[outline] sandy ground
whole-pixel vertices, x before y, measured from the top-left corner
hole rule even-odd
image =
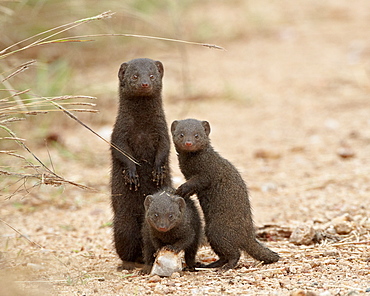
[[[268,246],[281,254],[281,261],[263,267],[246,255],[241,259],[237,268],[223,273],[214,270],[187,272],[168,278],[141,276],[137,272],[117,272],[119,261],[112,245],[109,181],[110,159],[108,145],[71,120],[61,129],[53,125],[50,129],[59,131],[62,147],[51,147],[49,152],[57,172],[69,180],[95,188],[97,192],[82,190],[70,185],[59,188],[44,186],[32,190],[28,195],[20,194],[8,199],[3,199],[18,186],[6,187],[0,206],[0,263],[1,271],[0,295],[230,295],[370,295],[369,271],[370,267],[370,48],[370,3],[364,0],[352,5],[344,1],[330,1],[324,5],[317,2],[303,11],[291,4],[284,13],[286,22],[276,20],[277,26],[232,38],[223,44],[227,52],[186,45],[186,63],[157,51],[151,57],[161,60],[165,66],[164,106],[169,124],[176,119],[192,117],[209,121],[212,129],[211,137],[214,148],[238,167],[250,189],[254,217],[260,238]],[[102,113],[83,119],[96,131],[108,138],[116,112],[116,72],[120,63],[112,62],[94,76],[112,97],[98,97],[98,108]],[[297,245],[289,241],[289,235],[302,224],[315,233],[314,242],[308,245]],[[183,181],[173,149],[171,163],[175,185]],[[241,13],[229,8],[223,10],[224,24],[232,20],[237,24]],[[216,257],[207,246],[199,251],[199,260],[208,261]],[[32,150],[45,159],[49,159],[45,148],[39,145]],[[208,2],[204,6],[205,16],[212,20],[213,7]],[[220,34],[229,34],[226,24]],[[182,77],[184,70],[188,78],[186,84]],[[0,184],[8,186],[7,180],[3,179]]]

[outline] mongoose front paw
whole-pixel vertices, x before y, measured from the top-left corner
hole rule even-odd
[[[129,189],[137,191],[140,186],[139,177],[136,171],[128,170],[124,170],[123,173],[126,185],[129,185]]]
[[[176,247],[172,245],[165,245],[167,246],[163,247],[163,249],[168,251],[173,252],[176,254],[180,252],[182,250],[180,249],[179,249]]]
[[[180,196],[184,198],[188,198],[189,197],[195,193],[195,190],[194,190],[187,185],[187,183],[185,183],[180,186],[179,186],[175,192],[175,194]]]
[[[143,275],[150,274],[152,267],[152,265],[144,265],[143,267],[139,272],[139,274]]]
[[[166,170],[164,166],[158,166],[152,171],[153,182],[155,182],[157,186],[162,186],[164,183],[165,178],[167,173],[166,174]]]

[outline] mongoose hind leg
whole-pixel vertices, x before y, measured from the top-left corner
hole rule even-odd
[[[239,260],[240,256],[240,254],[238,257],[230,258],[232,259],[221,258],[218,260],[209,264],[205,265],[201,265],[201,267],[206,268],[219,268],[224,271],[229,269],[233,269],[237,264]]]

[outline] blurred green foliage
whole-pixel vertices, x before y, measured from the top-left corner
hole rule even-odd
[[[42,95],[50,97],[68,93],[69,94],[74,94],[73,90],[68,82],[72,79],[73,69],[68,60],[60,59],[47,63],[39,62],[35,71],[35,75],[21,84],[21,88],[26,88],[32,85],[32,89],[33,93]]]

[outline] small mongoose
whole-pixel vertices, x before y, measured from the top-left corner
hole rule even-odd
[[[182,197],[174,195],[174,190],[168,189],[146,197],[144,204],[145,208],[145,221],[142,228],[143,244],[143,251],[145,267],[143,269],[143,273],[149,273],[155,259],[154,256],[163,247],[176,253],[185,250],[185,260],[188,270],[194,270],[195,264],[195,258],[199,245],[201,233],[201,222],[198,210],[193,201],[189,197],[185,201]]]
[[[147,195],[155,193],[163,187],[171,186],[169,163],[170,141],[168,129],[162,105],[162,81],[164,70],[162,62],[144,58],[132,60],[121,65],[118,73],[119,81],[119,108],[111,139],[112,146],[111,151],[112,160],[111,183],[111,198],[114,215],[113,221],[114,241],[116,250],[123,263],[122,268],[131,269],[135,266],[135,262],[142,263],[142,243],[141,230],[144,217],[144,200]],[[139,164],[136,164],[119,150],[132,157]]]
[[[175,193],[185,198],[189,198],[193,194],[197,194],[205,218],[205,233],[212,248],[220,259],[205,266],[211,268],[219,267],[224,270],[234,268],[238,262],[242,250],[246,251],[250,256],[267,264],[279,261],[279,255],[266,247],[256,240],[247,187],[240,174],[234,166],[215,151],[211,145],[209,137],[210,131],[210,124],[206,121],[201,121],[193,119],[172,122],[171,129],[173,140],[178,156],[180,168],[187,181],[178,188]]]

